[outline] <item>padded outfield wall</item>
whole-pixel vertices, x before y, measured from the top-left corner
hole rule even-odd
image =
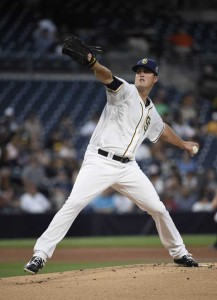
[[[135,214],[113,215],[93,214],[89,214],[81,213],[75,221],[68,232],[67,236],[99,236],[132,235],[150,235],[157,234],[155,224],[152,218],[147,213]],[[37,237],[42,234],[49,224],[55,214],[19,214],[15,215],[0,215],[0,238],[24,238]],[[217,233],[217,223],[214,222],[214,213],[180,213],[171,213],[171,216],[180,233],[185,234],[213,234]]]

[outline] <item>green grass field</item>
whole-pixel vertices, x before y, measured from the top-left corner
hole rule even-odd
[[[58,246],[58,248],[93,247],[111,247],[162,247],[161,243],[158,236],[126,236],[122,237],[118,236],[119,237],[108,237],[74,238],[65,238]],[[94,262],[76,263],[56,262],[48,263],[41,273],[60,272],[75,270],[110,266],[125,265],[129,264],[129,262],[116,262],[118,261],[112,262],[106,262],[98,263]],[[213,235],[182,235],[184,242],[187,247],[210,247],[214,242],[217,236]],[[23,271],[23,265],[25,262],[16,261],[14,262],[0,262],[0,278],[6,277],[17,276],[21,276],[26,274]],[[0,240],[0,255],[1,253],[1,249],[32,249],[34,245],[36,240],[30,239],[12,239],[10,240]],[[130,264],[135,263],[144,263],[138,260],[134,262],[130,261]]]
[[[159,247],[163,247],[158,236],[154,235],[155,236],[127,236],[105,237],[98,237],[66,238],[57,246],[60,247],[66,248],[69,247]],[[215,241],[216,235],[182,235],[182,237],[186,246],[200,247],[207,246],[211,244]],[[32,248],[37,240],[35,239],[5,239],[0,241],[0,251],[2,247],[3,248]]]

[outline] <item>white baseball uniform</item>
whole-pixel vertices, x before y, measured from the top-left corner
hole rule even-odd
[[[104,190],[111,186],[116,190],[129,198],[143,210],[148,212],[154,219],[161,240],[163,244],[168,250],[170,255],[174,258],[179,258],[188,253],[181,237],[164,205],[160,200],[151,182],[141,170],[135,160],[135,151],[146,137],[152,142],[156,142],[159,138],[164,129],[164,124],[162,120],[150,98],[148,98],[146,106],[142,100],[135,85],[128,83],[122,79],[118,79],[124,83],[115,91],[106,89],[107,97],[107,103],[103,111],[98,124],[92,136],[86,152],[83,163],[73,188],[69,197],[63,206],[54,217],[48,228],[37,241],[34,250],[34,254],[41,257],[46,260],[52,256],[56,246],[64,237],[79,213],[90,201]],[[122,162],[113,159],[118,156],[130,158],[128,162]]]

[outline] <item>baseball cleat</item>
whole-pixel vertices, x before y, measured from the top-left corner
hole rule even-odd
[[[33,256],[31,260],[24,266],[24,271],[32,275],[36,274],[39,270],[40,269],[42,269],[45,264],[45,262],[42,258],[37,256]]]
[[[181,265],[185,267],[196,267],[200,266],[197,264],[199,263],[195,261],[191,254],[186,254],[188,255],[185,255],[178,259],[174,259],[174,262],[177,264]]]

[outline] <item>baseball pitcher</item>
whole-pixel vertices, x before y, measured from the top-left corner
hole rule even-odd
[[[197,267],[198,263],[187,250],[180,235],[164,205],[160,200],[158,194],[150,181],[140,168],[135,160],[135,152],[144,139],[148,139],[155,144],[159,138],[182,149],[193,156],[196,146],[197,151],[199,147],[198,143],[185,141],[176,135],[169,125],[165,124],[162,120],[149,96],[150,92],[157,81],[159,72],[157,64],[154,60],[147,58],[141,59],[131,68],[135,73],[135,84],[130,84],[124,80],[113,75],[111,71],[100,63],[96,57],[96,52],[101,51],[100,47],[89,47],[78,38],[73,35],[68,35],[65,40],[62,50],[63,54],[67,55],[77,62],[90,68],[94,73],[97,79],[105,86],[107,101],[97,126],[91,138],[85,154],[84,160],[70,195],[61,209],[57,212],[46,231],[39,237],[34,247],[34,253],[32,259],[25,265],[24,270],[31,274],[36,274],[45,264],[47,260],[51,258],[56,246],[64,237],[79,213],[90,201],[110,186],[120,193],[126,196],[154,219],[158,233],[163,244],[176,264],[189,267]]]

